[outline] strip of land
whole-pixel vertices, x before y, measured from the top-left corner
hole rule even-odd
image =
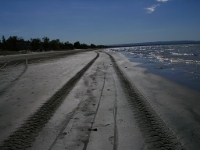
[[[0,76],[0,134],[0,149],[25,149],[29,150],[42,149],[54,150],[61,149],[79,149],[83,150],[104,149],[165,149],[199,149],[200,130],[200,107],[199,102],[200,94],[197,92],[169,81],[159,76],[145,73],[145,69],[138,67],[138,63],[131,62],[119,53],[106,53],[102,50],[96,51],[80,51],[72,53],[68,53],[58,52],[47,55],[43,54],[37,54],[25,56],[12,56],[0,58],[1,65]]]

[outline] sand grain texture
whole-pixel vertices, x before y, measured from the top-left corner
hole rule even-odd
[[[1,138],[0,136],[1,149],[25,149],[29,150],[40,149],[79,149],[83,150],[102,149],[174,149],[196,149],[200,148],[198,140],[200,138],[199,127],[199,102],[200,94],[187,88],[176,84],[156,75],[145,73],[145,69],[139,68],[137,63],[132,63],[125,57],[117,53],[105,53],[102,51],[90,51],[82,53],[69,53],[64,55],[58,52],[54,57],[53,52],[46,56],[35,54],[38,58],[36,58],[31,55],[27,57],[21,56],[0,59],[1,64],[0,77],[1,75],[0,115],[1,121],[0,126]],[[11,63],[10,58],[12,58],[15,62]],[[15,65],[8,65],[9,63]]]

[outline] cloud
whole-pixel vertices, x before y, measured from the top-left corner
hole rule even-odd
[[[159,3],[157,4],[155,4],[149,7],[145,8],[147,11],[147,13],[153,13],[158,6],[160,6],[160,3],[164,3],[169,1],[171,0],[155,0]]]
[[[151,6],[147,8],[145,8],[147,11],[147,13],[151,13],[154,12],[157,7],[161,5],[157,4],[152,6]]]
[[[155,0],[158,2],[168,2],[170,0]]]

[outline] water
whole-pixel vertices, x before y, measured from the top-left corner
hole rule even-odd
[[[160,75],[170,80],[188,87],[195,90],[200,91],[200,44],[184,44],[180,45],[165,45],[143,46],[126,47],[120,48],[110,48],[106,50],[108,51],[119,52],[126,56],[131,61],[136,62],[140,62],[142,67],[148,68],[147,72],[156,73],[154,74]]]

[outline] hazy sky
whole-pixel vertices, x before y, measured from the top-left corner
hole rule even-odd
[[[88,44],[94,43],[95,44],[119,44],[145,42],[160,41],[183,40],[200,40],[200,0],[0,0],[0,36],[4,35],[7,39],[10,36],[17,36],[22,37],[27,40],[31,38],[41,38],[45,36],[49,37],[51,39],[59,39],[64,42],[68,41],[72,43],[77,41]]]

